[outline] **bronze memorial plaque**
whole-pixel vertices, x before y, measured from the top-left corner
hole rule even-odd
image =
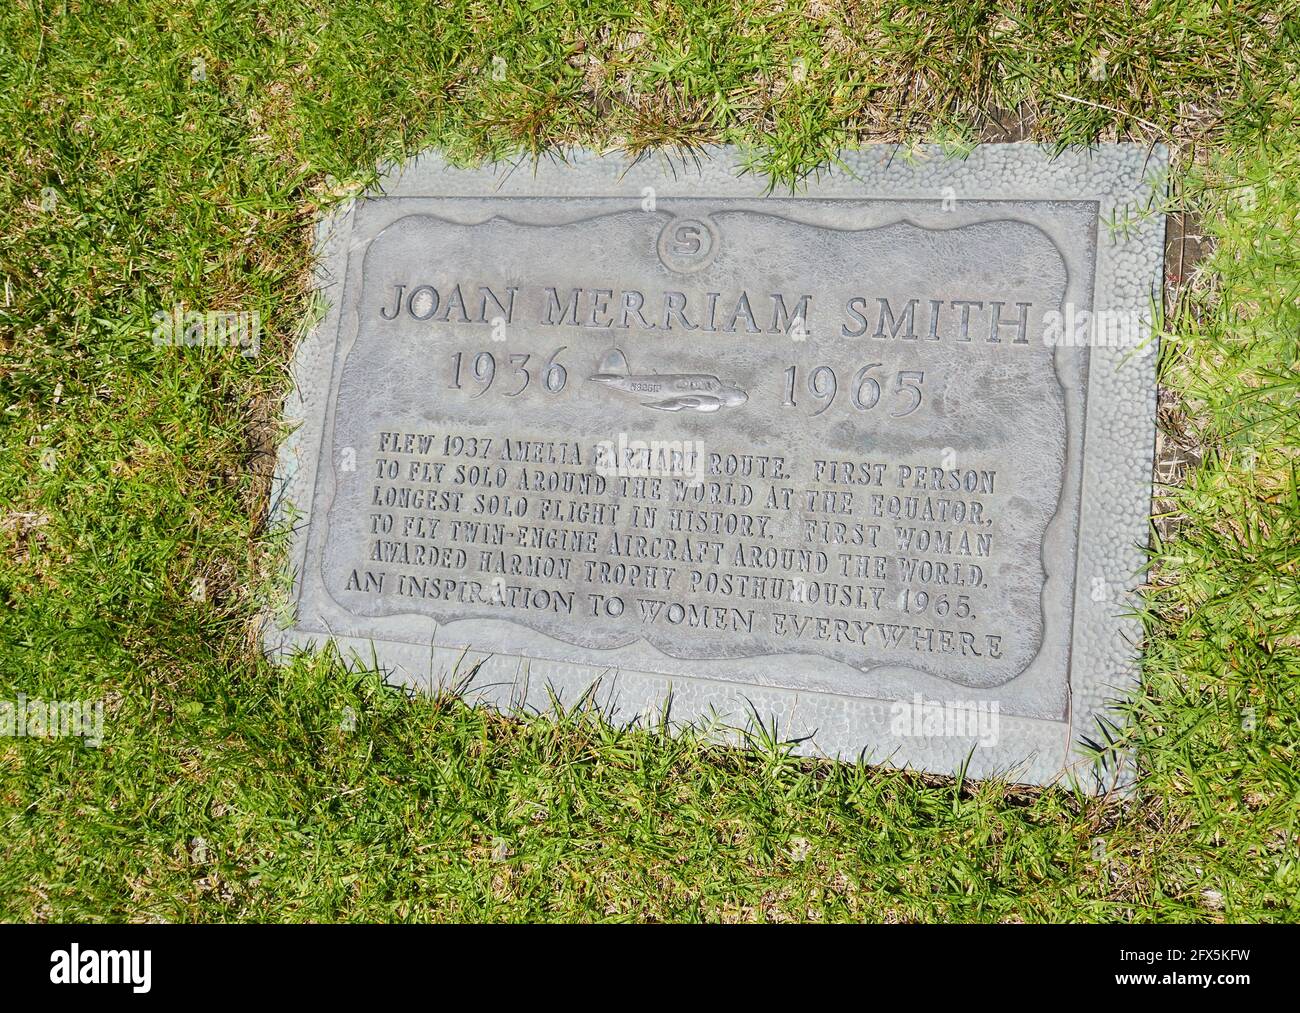
[[[1096,791],[1129,783],[1128,756],[1105,752],[1113,707],[1135,688],[1137,632],[1126,596],[1139,579],[1150,507],[1156,351],[1149,322],[1160,295],[1164,153],[1126,144],[1053,157],[1033,145],[982,146],[966,159],[891,160],[892,149],[856,151],[796,194],[770,194],[723,148],[687,162],[662,156],[633,163],[577,151],[566,162],[456,170],[426,155],[320,225],[320,283],[329,311],[298,351],[287,416],[302,423],[281,450],[275,509],[294,529],[292,616],[267,626],[267,646],[278,652],[330,639],[403,682],[424,687],[466,683],[467,697],[507,709],[574,701],[586,691],[618,722],[660,714],[726,731],[758,716],[814,754],[1018,779],[1042,784],[1065,775]]]

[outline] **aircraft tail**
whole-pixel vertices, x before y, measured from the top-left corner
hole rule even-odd
[[[625,355],[619,348],[613,348],[603,356],[597,368],[597,372],[591,379],[616,379],[627,375],[629,368]]]

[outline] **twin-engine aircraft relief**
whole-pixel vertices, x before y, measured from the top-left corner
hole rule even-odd
[[[603,356],[596,373],[587,378],[614,390],[637,397],[643,406],[663,411],[675,412],[686,410],[708,413],[718,412],[721,408],[741,405],[748,400],[748,394],[733,380],[724,381],[713,375],[700,373],[631,373],[625,354],[615,347]]]

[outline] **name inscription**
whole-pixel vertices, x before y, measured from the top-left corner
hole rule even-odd
[[[520,315],[534,325],[606,330],[676,331],[729,334],[812,335],[811,293],[789,298],[778,291],[759,298],[745,291],[727,297],[718,292],[707,292],[702,306],[689,305],[691,296],[681,291],[663,291],[650,299],[638,290],[589,289],[574,288],[562,291],[553,285],[523,293],[514,285],[498,293],[489,285],[454,281],[449,291],[429,282],[396,284],[390,296],[392,304],[377,311],[383,320],[395,320],[404,315],[418,321],[500,326],[514,324],[517,302],[531,306]],[[1029,345],[1028,328],[1033,303],[1016,302],[1012,319],[1004,319],[1004,302],[996,299],[941,299],[912,297],[896,308],[888,298],[852,295],[843,306],[839,335],[846,338],[863,337],[874,322],[873,337],[939,341],[941,324],[956,342],[971,342],[979,335],[990,343],[1001,343],[1004,331],[1010,328],[1012,345]],[[922,331],[917,333],[918,307],[924,303]],[[770,315],[754,309],[770,301]]]

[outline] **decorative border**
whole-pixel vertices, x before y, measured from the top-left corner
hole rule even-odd
[[[1128,787],[1135,776],[1131,756],[1111,753],[1104,765],[1095,765],[1083,741],[1108,742],[1099,725],[1118,722],[1112,708],[1137,689],[1139,624],[1132,616],[1131,590],[1141,579],[1148,530],[1154,433],[1156,348],[1153,342],[1137,349],[1097,346],[1090,349],[1067,719],[1058,721],[1002,714],[998,744],[983,747],[967,736],[901,737],[892,733],[889,701],[563,662],[543,661],[371,638],[363,630],[332,627],[333,636],[297,626],[279,630],[268,618],[263,641],[272,655],[332,639],[367,664],[377,658],[396,681],[425,688],[446,685],[482,661],[468,697],[505,709],[545,708],[553,694],[570,702],[586,691],[617,721],[659,714],[670,695],[674,721],[707,723],[720,731],[744,725],[755,711],[810,754],[856,758],[949,773],[965,767],[969,777],[1004,775],[1014,780],[1045,784],[1064,776],[1093,792]],[[1164,221],[1156,206],[1168,160],[1164,150],[1122,144],[1056,156],[1034,144],[983,145],[962,161],[947,160],[936,147],[904,162],[890,146],[850,152],[792,197],[931,200],[949,192],[962,201],[1097,201],[1101,222],[1124,222],[1097,235],[1093,307],[1140,313],[1146,319],[1160,293]],[[583,151],[567,152],[564,161],[454,169],[433,153],[386,172],[380,188],[386,197],[615,197],[637,202],[648,185],[663,199],[696,197],[763,198],[765,181],[745,174],[735,149],[713,148],[686,160],[663,154],[633,162]],[[318,468],[318,455],[331,424],[330,382],[348,301],[347,276],[359,204],[351,202],[317,225],[317,287],[329,302],[327,313],[296,349],[292,369],[296,385],[285,404],[286,420],[301,424],[280,448],[272,494],[272,524],[297,519],[288,557],[299,593],[308,559],[308,522],[327,470]]]

